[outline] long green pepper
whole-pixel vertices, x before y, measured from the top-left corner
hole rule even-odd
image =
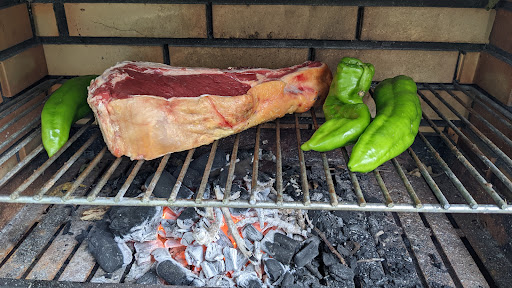
[[[373,170],[385,162],[399,155],[411,146],[418,132],[420,122],[422,114],[420,102],[417,96],[417,87],[413,79],[407,76],[401,75],[380,82],[375,89],[373,97],[375,101],[377,113],[375,118],[372,122],[366,129],[354,146],[347,166],[351,171],[358,172],[368,172]]]
[[[73,78],[67,81],[54,92],[46,102],[41,113],[41,128],[43,145],[50,158],[54,154],[68,141],[71,125],[75,122],[92,112],[87,102],[87,88],[91,81],[97,77],[97,75],[87,75]]]
[[[368,63],[364,63],[357,58],[343,57],[339,63],[327,97],[323,107],[326,122],[320,126],[310,139],[301,146],[301,149],[305,151],[313,150],[321,152],[328,151],[354,143],[369,124],[371,118],[369,110],[362,100],[362,96],[369,90],[375,70],[374,66]]]

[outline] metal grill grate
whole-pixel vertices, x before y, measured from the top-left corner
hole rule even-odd
[[[253,135],[254,154],[258,156],[263,131],[272,138],[275,159],[275,201],[257,201],[254,192],[249,200],[230,200],[232,182],[227,180],[225,199],[203,199],[207,185],[215,154],[222,140],[215,141],[209,148],[209,157],[199,187],[192,199],[178,199],[177,195],[197,148],[188,151],[175,185],[168,199],[152,197],[152,193],[163,171],[174,153],[159,158],[155,175],[142,196],[130,197],[125,195],[142,167],[148,160],[131,161],[125,157],[113,159],[101,139],[101,134],[92,119],[81,125],[61,150],[48,159],[41,144],[36,147],[0,180],[0,202],[58,204],[101,205],[207,207],[313,209],[414,212],[472,213],[512,213],[512,207],[508,206],[506,197],[512,194],[512,183],[510,174],[511,158],[503,151],[511,151],[512,143],[508,136],[512,130],[512,113],[492,101],[474,87],[455,83],[448,85],[419,83],[418,95],[437,120],[424,110],[422,126],[431,130],[419,133],[413,146],[375,171],[366,174],[352,173],[339,163],[348,162],[349,152],[345,147],[329,153],[303,152],[299,147],[320,124],[321,118],[313,111],[299,115],[290,115],[270,123],[266,123],[231,137],[230,147],[221,146],[231,150],[228,180],[233,178],[241,136]],[[41,134],[38,117],[0,144],[0,150],[9,147],[0,157],[0,166]],[[288,160],[290,153],[294,153],[294,163],[300,172],[302,201],[284,201],[283,159]],[[311,161],[318,163],[323,170],[329,201],[316,201],[311,198],[307,167]],[[26,103],[36,95],[48,89],[59,80],[51,79],[43,82],[7,104],[0,113],[0,118],[8,115]],[[123,162],[128,164],[127,174],[121,187],[110,196],[101,194],[102,189]],[[340,199],[339,188],[334,178],[341,173],[348,173],[356,201]],[[382,199],[365,200],[365,189],[376,186],[382,193]],[[110,161],[101,176],[91,182],[91,172],[103,161]],[[252,172],[252,191],[256,186],[260,169],[258,157],[254,157]],[[48,195],[52,188],[66,181],[72,183],[62,195]],[[92,160],[84,164],[84,155],[90,153],[94,142],[102,146]],[[0,128],[1,133],[37,106],[33,106],[17,116]],[[440,173],[432,173],[425,162],[425,151],[433,160]],[[493,141],[472,123],[469,119],[477,119],[492,136]],[[501,130],[492,125],[487,116],[492,115]],[[463,116],[454,103],[465,109],[469,116]],[[419,176],[410,176],[411,164],[417,171]],[[84,193],[77,193],[79,187],[88,186]],[[404,190],[408,197],[397,196],[400,190]],[[469,98],[473,105],[466,103],[460,96]],[[485,169],[480,169],[477,162],[483,163]],[[432,139],[437,139],[439,143],[431,144]]]

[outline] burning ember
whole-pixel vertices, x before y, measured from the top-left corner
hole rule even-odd
[[[151,267],[156,264],[156,271],[166,282],[176,285],[248,287],[271,287],[282,282],[285,272],[290,270],[289,264],[294,253],[287,249],[297,249],[300,243],[306,239],[307,231],[298,226],[294,212],[287,215],[275,210],[250,210],[245,213],[235,216],[229,215],[231,221],[226,221],[226,215],[221,208],[209,208],[205,209],[189,208],[174,210],[165,206],[163,210],[163,216],[158,227],[155,240],[135,243],[135,257],[137,265]],[[289,247],[279,247],[275,243],[276,238],[286,239],[283,243]]]
[[[319,239],[310,235],[306,222],[307,214],[299,210],[267,209],[145,207],[112,207],[108,213],[109,231],[104,229],[104,233],[111,233],[118,247],[116,257],[104,255],[104,249],[97,252],[91,251],[102,268],[109,273],[122,266],[132,263],[125,281],[149,284],[156,281],[145,278],[158,279],[156,283],[165,283],[173,285],[181,285],[227,287],[282,287],[293,283],[294,278],[291,274],[296,269],[307,266],[319,253]],[[274,179],[270,176],[259,178],[255,189],[251,189],[252,180],[249,174],[240,174],[234,178],[231,199],[248,197],[251,190],[255,192],[254,198],[259,201],[274,201],[277,194],[274,188]],[[218,153],[218,180],[206,189],[204,198],[224,199],[225,168],[229,158]],[[164,172],[162,176],[163,189],[159,181],[153,193],[158,197],[169,197],[170,189],[177,180],[170,173]],[[193,194],[189,189],[197,189],[197,183],[190,180],[179,193],[183,198],[190,198]],[[248,153],[246,159],[242,159],[235,167],[243,167],[243,163],[250,164],[252,156]],[[203,166],[193,162],[208,159],[200,157],[190,164],[192,169]],[[290,189],[295,189],[296,179],[290,179]],[[111,271],[104,268],[103,262],[108,263]],[[89,242],[96,241],[89,236]],[[116,259],[116,264],[109,263]],[[283,199],[290,202],[294,199]],[[273,160],[271,154],[268,159]]]

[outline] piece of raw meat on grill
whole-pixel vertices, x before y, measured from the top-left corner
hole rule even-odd
[[[217,139],[234,134],[261,123],[273,120],[289,113],[308,111],[316,102],[321,103],[328,92],[333,75],[325,63],[309,61],[299,65],[280,69],[219,69],[174,67],[158,63],[140,62],[122,62],[108,69],[101,75],[91,82],[89,89],[88,102],[94,112],[109,150],[117,157],[125,155],[133,159],[153,159],[168,153],[185,150],[211,143]]]

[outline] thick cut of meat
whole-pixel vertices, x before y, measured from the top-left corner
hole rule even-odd
[[[331,73],[326,64],[319,62],[306,62],[300,65],[275,70],[269,69],[219,69],[174,67],[162,64],[143,62],[122,62],[110,68],[92,82],[89,88],[88,102],[94,112],[109,150],[117,157],[125,155],[133,159],[153,159],[168,153],[186,150],[210,143],[217,139],[237,133],[255,125],[281,117],[288,113],[304,112],[310,109],[317,100],[323,101],[328,91],[332,77]]]

